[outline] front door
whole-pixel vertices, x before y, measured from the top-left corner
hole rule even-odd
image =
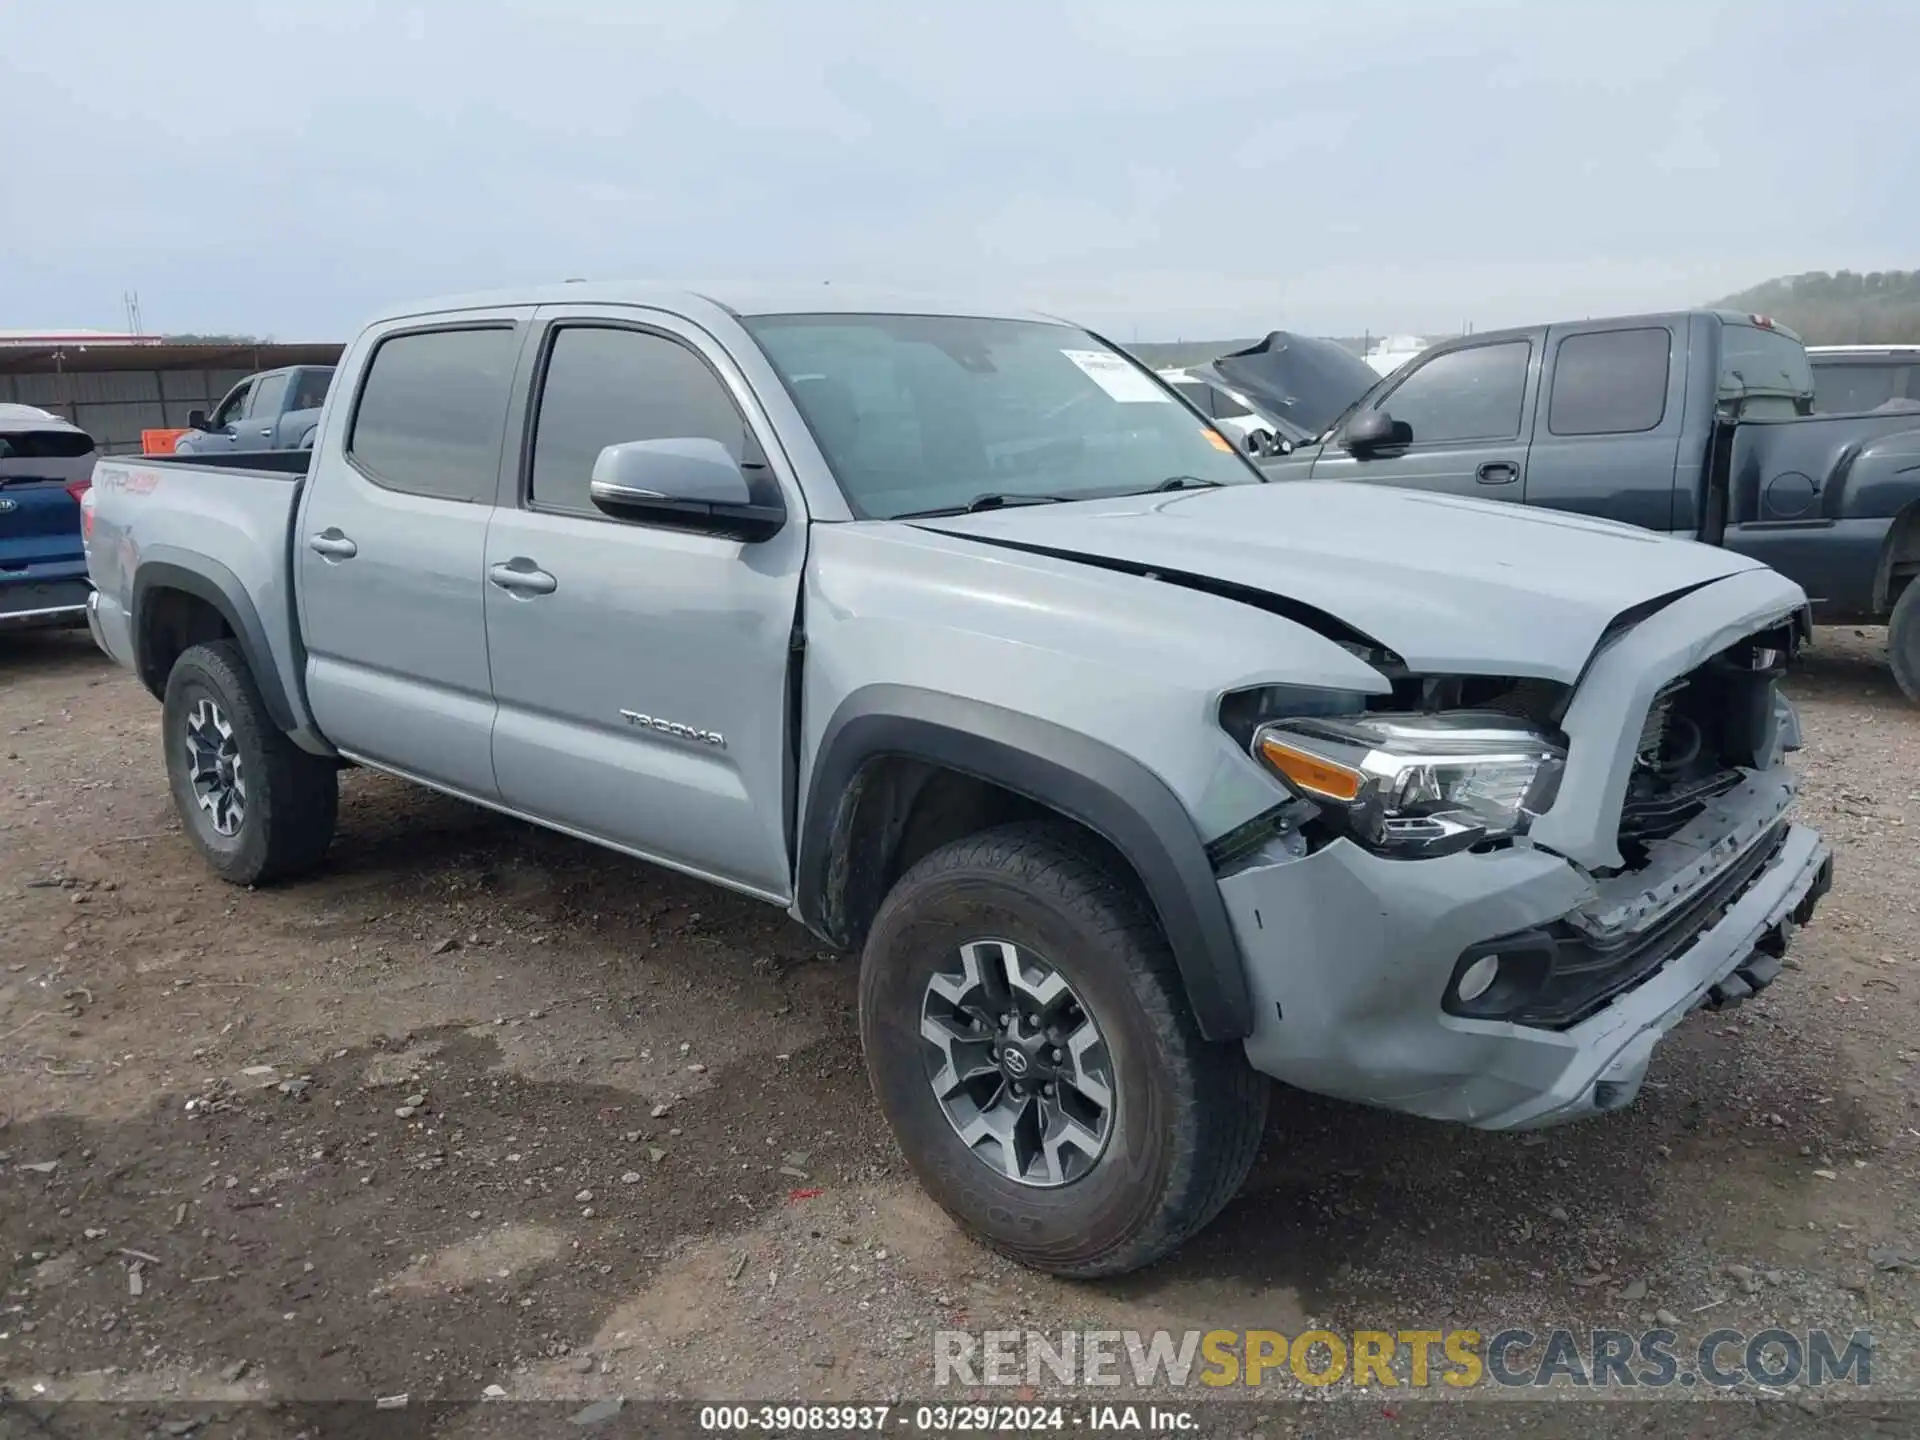
[[[1368,409],[1381,410],[1412,429],[1410,444],[1357,457],[1342,448],[1337,434],[1313,461],[1312,478],[1382,483],[1485,499],[1517,501],[1523,498],[1537,358],[1531,340],[1519,338],[1448,350],[1414,363],[1391,389],[1370,401]]]
[[[208,419],[206,431],[192,437],[191,452],[197,454],[212,454],[227,453],[234,448],[252,391],[254,381],[250,379],[235,386],[223,399]]]
[[[356,343],[372,350],[353,413],[330,416],[294,536],[310,705],[321,732],[345,753],[482,800],[497,798],[490,753],[494,706],[489,682],[482,564],[496,490],[513,373],[531,309],[466,312],[460,324],[413,330],[391,325]]]
[[[768,467],[762,419],[744,418],[721,375],[744,391],[730,360],[711,341],[665,315],[557,306],[541,312],[543,336],[536,354],[524,475],[502,499],[487,539],[485,601],[496,721],[492,757],[504,804],[584,835],[785,904],[791,889],[786,827],[788,676],[806,534],[798,490]],[[716,438],[744,465],[752,483],[784,488],[791,522],[773,538],[756,544],[609,517],[594,507],[587,491],[594,460],[607,445],[649,439]]]

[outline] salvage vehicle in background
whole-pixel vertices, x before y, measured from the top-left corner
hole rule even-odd
[[[0,630],[84,625],[90,587],[83,548],[81,495],[87,490],[98,454],[94,440],[86,432],[50,412],[25,405],[0,403]]]
[[[1274,476],[1381,483],[1589,514],[1695,539],[1765,561],[1805,588],[1822,623],[1887,623],[1891,669],[1906,695],[1920,701],[1920,522],[1920,412],[1885,405],[1866,414],[1814,414],[1815,375],[1799,338],[1762,317],[1700,310],[1483,332],[1441,343],[1366,391],[1312,444],[1267,467]]]
[[[1239,440],[1248,453],[1259,458],[1281,457],[1310,442],[1375,378],[1367,362],[1333,341],[1274,330],[1257,344],[1201,364],[1161,373],[1161,377]]]
[[[207,455],[267,450],[306,449],[313,445],[315,430],[334,371],[332,366],[292,366],[251,375],[236,384],[217,406],[211,418],[197,409],[189,415],[189,432],[176,439],[172,453],[179,455]]]
[[[311,453],[103,461],[92,495],[93,634],[163,702],[162,749],[182,827],[217,874],[240,885],[294,876],[321,863],[334,830],[342,764],[383,770],[782,906],[829,944],[862,952],[858,1016],[874,1093],[916,1175],[960,1224],[1024,1264],[1082,1277],[1127,1272],[1179,1246],[1231,1199],[1259,1147],[1272,1077],[1322,1093],[1483,1128],[1541,1127],[1629,1104],[1660,1038],[1698,1006],[1734,1003],[1778,977],[1786,944],[1831,883],[1828,846],[1792,817],[1797,718],[1776,684],[1805,628],[1801,589],[1749,557],[1576,517],[1354,485],[1276,485],[1131,356],[1062,321],[806,288],[784,304],[580,283],[410,306],[379,316],[347,350]]]
[[[1858,414],[1886,407],[1920,410],[1920,345],[1842,345],[1806,347],[1815,380],[1814,413]]]

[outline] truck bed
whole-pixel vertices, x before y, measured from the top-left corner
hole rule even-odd
[[[135,623],[145,592],[164,582],[177,583],[218,610],[233,633],[253,629],[297,697],[301,662],[291,580],[291,533],[311,455],[301,451],[192,457],[149,456],[101,459],[94,472],[92,532],[87,544],[88,567],[96,592],[94,626],[100,644],[116,659],[144,673],[135,644]],[[132,583],[137,571],[141,576],[141,594]]]
[[[1875,591],[1880,579],[1882,550],[1895,516],[1912,496],[1912,474],[1920,464],[1920,410],[1744,419],[1733,429],[1726,467],[1725,524],[1721,534],[1704,536],[1765,562],[1802,583],[1823,623],[1873,620],[1885,599]]]

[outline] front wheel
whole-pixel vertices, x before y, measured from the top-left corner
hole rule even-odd
[[[871,928],[861,964],[860,1022],[872,1087],[911,1168],[935,1200],[980,1240],[1017,1261],[1055,1274],[1088,1277],[1125,1273],[1161,1258],[1210,1221],[1237,1191],[1257,1152],[1270,1089],[1237,1047],[1205,1041],[1187,1008],[1170,950],[1148,905],[1112,860],[1067,826],[1021,823],[962,839],[925,856],[892,889]]]
[[[1920,576],[1908,581],[1889,618],[1888,639],[1889,663],[1897,683],[1908,699],[1920,703]]]
[[[303,751],[273,724],[241,650],[232,641],[191,646],[174,664],[166,684],[162,730],[170,788],[184,828],[211,867],[226,881],[251,885],[300,873],[319,864],[330,844],[337,816],[338,774],[331,762]]]

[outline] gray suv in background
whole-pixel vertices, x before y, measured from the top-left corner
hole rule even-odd
[[[236,384],[210,416],[196,409],[189,417],[190,432],[176,441],[175,455],[212,455],[261,450],[305,449],[312,446],[317,424],[335,370],[329,366],[292,366],[251,375]]]
[[[1274,483],[1153,373],[1080,327],[996,308],[867,299],[837,287],[768,300],[586,283],[406,305],[375,319],[345,353],[311,453],[264,453],[255,467],[165,459],[103,461],[92,492],[93,634],[163,702],[162,755],[185,830],[216,873],[240,885],[289,878],[324,862],[342,765],[371,766],[762,899],[860,958],[859,1020],[875,1097],[921,1182],[969,1230],[1023,1263],[1082,1277],[1132,1270],[1176,1247],[1232,1198],[1260,1143],[1272,1077],[1319,1092],[1476,1127],[1540,1127],[1629,1104],[1661,1036],[1697,1006],[1733,1003],[1776,978],[1788,940],[1831,882],[1827,845],[1791,818],[1797,721],[1776,683],[1806,627],[1803,592],[1750,557],[1586,518],[1365,485]]]

